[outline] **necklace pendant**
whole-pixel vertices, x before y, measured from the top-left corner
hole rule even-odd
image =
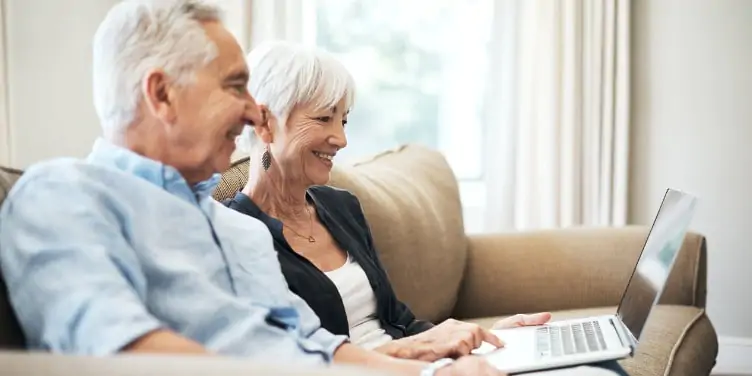
[[[316,241],[314,237],[313,236],[309,236],[308,239],[309,243],[315,243]]]

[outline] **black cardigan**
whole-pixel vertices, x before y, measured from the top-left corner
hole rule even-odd
[[[327,186],[313,186],[307,192],[307,199],[316,206],[318,217],[340,247],[348,252],[355,261],[363,268],[377,299],[377,315],[385,332],[396,339],[416,334],[429,329],[434,325],[429,322],[418,320],[406,305],[397,299],[374,247],[369,227],[357,198],[347,191]],[[223,201],[226,206],[239,212],[256,218],[265,224],[272,234],[282,271],[291,291],[301,297],[320,318],[322,327],[335,334],[349,335],[349,326],[341,296],[333,282],[307,259],[295,252],[284,238],[280,221],[267,215],[245,194],[238,192],[234,198]]]

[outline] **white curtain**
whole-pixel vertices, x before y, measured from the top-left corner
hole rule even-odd
[[[309,42],[307,38],[315,36],[315,12],[308,9],[315,6],[315,2],[308,0],[246,0],[252,10],[251,12],[248,45],[251,49],[261,42],[272,40],[284,40],[304,43]]]
[[[7,75],[8,71],[6,45],[7,36],[6,7],[7,5],[5,0],[0,0],[0,165],[11,165],[11,147],[9,118],[8,85],[9,81]]]
[[[629,0],[494,0],[494,14],[488,58],[491,67],[486,81],[493,83],[483,95],[485,201],[480,222],[485,231],[565,227],[578,225],[599,226],[618,226],[626,223],[629,134]],[[222,0],[238,10],[232,13],[241,44],[248,50],[263,41],[281,39],[313,44],[316,33],[316,2],[308,0]]]
[[[301,42],[308,42],[307,38],[315,36],[315,18],[315,12],[310,11],[315,5],[315,1],[307,0],[212,0],[222,7],[225,17],[225,24],[235,37],[246,53],[261,42],[271,40],[283,40]]]
[[[616,226],[625,224],[627,217],[627,197],[629,118],[629,0],[521,0],[517,3],[517,15],[515,63],[517,78],[513,97],[505,98],[515,102],[516,114],[513,118],[511,135],[514,145],[511,155],[513,168],[506,175],[511,188],[502,196],[511,201],[496,206],[509,211],[510,222],[500,224],[516,229],[553,228],[579,225],[596,226]]]

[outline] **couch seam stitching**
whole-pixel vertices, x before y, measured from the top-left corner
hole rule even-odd
[[[701,309],[700,313],[697,313],[691,322],[685,328],[682,332],[676,343],[672,349],[668,359],[668,363],[664,372],[664,376],[668,376],[673,364],[676,354],[683,343],[686,335],[695,325],[699,320],[705,313],[705,309]]]

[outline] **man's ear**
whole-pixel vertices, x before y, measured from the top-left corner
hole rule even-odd
[[[170,124],[175,121],[176,113],[172,97],[173,89],[171,82],[165,72],[160,69],[154,70],[148,72],[142,83],[142,91],[148,110],[156,117],[166,123]]]
[[[262,111],[262,118],[266,120],[261,123],[253,126],[255,134],[258,140],[259,140],[265,144],[272,144],[274,137],[274,132],[276,129],[278,120],[266,106],[260,105],[258,110]]]

